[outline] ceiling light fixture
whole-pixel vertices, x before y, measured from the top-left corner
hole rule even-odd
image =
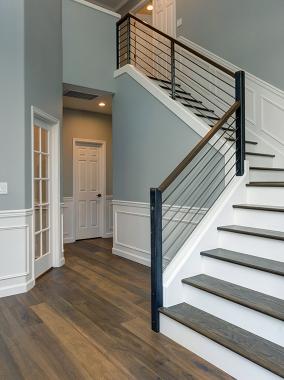
[[[101,107],[105,107],[107,105],[103,102],[100,102],[98,105]]]
[[[150,4],[145,8],[149,11],[152,11],[153,10],[153,6],[154,5]]]

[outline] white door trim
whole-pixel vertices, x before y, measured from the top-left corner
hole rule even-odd
[[[31,145],[32,153],[31,165],[32,175],[31,177],[32,181],[31,185],[32,193],[32,210],[34,216],[34,183],[33,179],[34,167],[34,125],[36,120],[42,121],[50,127],[51,149],[51,189],[50,200],[51,208],[50,223],[51,227],[50,231],[51,235],[51,243],[52,267],[61,267],[65,262],[62,250],[61,222],[60,183],[60,121],[56,118],[33,106],[31,108],[31,139],[32,143]],[[32,233],[33,235],[31,247],[32,251],[32,278],[35,278],[35,245],[34,238],[35,232],[34,219],[32,222]]]
[[[77,216],[76,209],[77,200],[76,187],[76,156],[75,158],[76,152],[76,144],[81,143],[92,144],[97,145],[101,145],[101,150],[102,156],[100,162],[100,168],[102,188],[102,196],[101,200],[102,204],[100,211],[100,221],[101,219],[100,228],[100,234],[103,238],[105,227],[105,219],[106,197],[106,141],[102,140],[97,140],[77,138],[73,138],[73,188],[74,208],[75,212],[74,213],[74,229],[73,233],[76,241]]]

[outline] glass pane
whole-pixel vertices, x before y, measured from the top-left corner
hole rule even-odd
[[[41,152],[48,153],[48,131],[42,128],[41,131]]]
[[[40,169],[39,171],[40,165],[40,154],[38,153],[34,153],[34,176],[35,178],[39,178],[40,176]]]
[[[35,237],[35,257],[36,259],[40,257],[41,255],[41,234],[37,234]]]
[[[48,156],[44,155],[41,156],[42,164],[42,168],[41,177],[43,178],[47,178],[48,176]]]
[[[42,204],[47,203],[48,203],[48,188],[49,182],[45,180],[43,180],[42,183]]]
[[[40,128],[36,126],[34,126],[34,150],[39,151],[40,151]]]
[[[35,180],[34,183],[34,203],[36,204],[40,204],[40,182],[39,180]]]
[[[43,255],[49,252],[49,231],[46,231],[42,233],[42,253]]]
[[[37,232],[41,230],[40,219],[40,207],[36,206],[38,207],[35,207],[35,232]]]
[[[43,206],[42,209],[42,229],[45,229],[49,227],[49,207],[47,206]]]

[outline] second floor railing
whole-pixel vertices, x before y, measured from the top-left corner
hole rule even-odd
[[[152,330],[159,332],[159,308],[163,306],[163,272],[176,255],[199,224],[235,177],[244,175],[245,147],[245,75],[243,71],[234,72],[142,21],[129,13],[117,23],[117,68],[131,63],[145,75],[159,82],[160,86],[175,100],[180,102],[211,127],[205,136],[201,136],[197,144],[160,185],[150,190],[151,230],[151,268]]]

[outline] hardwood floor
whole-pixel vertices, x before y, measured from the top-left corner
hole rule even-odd
[[[232,378],[197,356],[184,349],[167,338],[150,330],[150,270],[143,266],[115,256],[111,254],[112,241],[108,239],[94,239],[65,246],[66,263],[64,267],[50,271],[37,280],[36,287],[28,293],[0,299],[0,380],[37,379],[99,379],[109,379],[113,380],[136,379],[146,380],[154,379],[223,380]]]

